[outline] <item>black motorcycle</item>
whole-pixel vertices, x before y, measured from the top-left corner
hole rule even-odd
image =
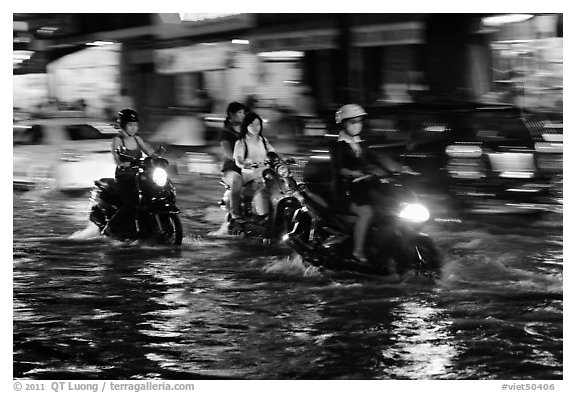
[[[138,238],[128,240],[144,240],[163,245],[181,245],[183,233],[178,209],[175,202],[175,190],[174,186],[168,177],[168,168],[169,164],[167,160],[158,156],[165,150],[161,146],[155,156],[137,160],[124,154],[119,149],[118,154],[131,161],[131,167],[137,169],[136,180],[139,192],[139,203],[137,209]],[[95,181],[95,185],[90,194],[90,200],[92,205],[89,219],[102,230],[122,205],[122,200],[119,185],[115,178],[103,178]],[[113,227],[111,233],[115,232]]]
[[[220,202],[220,206],[227,211],[228,233],[237,235],[244,234],[250,236],[260,237],[266,240],[279,240],[292,229],[292,219],[295,211],[301,207],[298,186],[288,166],[289,164],[294,163],[293,159],[282,160],[275,152],[269,152],[265,164],[266,168],[262,172],[262,179],[268,203],[268,214],[259,216],[253,207],[254,188],[251,182],[245,184],[241,192],[240,209],[242,218],[238,220],[232,220],[230,212],[230,187],[222,182],[226,190]]]
[[[368,175],[355,181],[371,181],[372,198],[375,202],[375,214],[369,234],[366,241],[365,250],[369,263],[360,263],[351,256],[355,215],[347,210],[343,210],[334,199],[330,189],[330,157],[315,156],[310,158],[304,170],[304,182],[299,186],[303,207],[296,212],[293,219],[293,229],[285,238],[289,245],[309,263],[335,270],[350,270],[369,274],[406,276],[408,274],[416,274],[434,278],[439,276],[441,263],[440,255],[431,238],[421,231],[430,215],[426,207],[420,203],[415,193],[405,185],[404,175],[389,177],[380,177],[376,175]]]

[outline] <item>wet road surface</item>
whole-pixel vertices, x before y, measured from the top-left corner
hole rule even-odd
[[[221,191],[215,179],[192,179],[188,185],[179,184],[178,204],[182,211],[185,239],[179,249],[128,246],[100,237],[86,228],[89,204],[86,196],[62,196],[53,190],[14,193],[13,266],[14,378],[49,379],[201,379],[205,378],[268,379],[563,379],[563,258],[562,213],[548,213],[536,219],[520,219],[489,222],[482,219],[458,222],[442,220],[443,211],[438,209],[429,230],[446,259],[440,284],[432,286],[415,283],[389,284],[376,277],[325,271],[306,265],[283,245],[264,245],[256,240],[214,236],[223,217],[216,205]]]

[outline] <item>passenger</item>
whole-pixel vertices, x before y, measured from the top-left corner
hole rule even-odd
[[[136,175],[139,169],[133,165],[132,161],[140,159],[143,151],[147,156],[154,156],[154,151],[141,137],[137,135],[139,128],[139,122],[137,112],[131,109],[123,109],[117,115],[117,121],[121,128],[120,135],[113,138],[112,145],[112,154],[117,165],[115,173],[115,177],[119,184],[123,204],[111,219],[103,230],[103,233],[108,235],[112,234],[119,237],[132,238],[136,237],[137,231],[135,224],[136,212],[139,201],[139,193],[136,181]],[[132,160],[128,159],[119,155],[117,150],[122,150],[124,155],[132,157]]]
[[[376,170],[382,174],[386,173],[379,171],[398,172],[404,169],[401,165],[386,157],[380,157],[370,152],[365,142],[360,137],[363,125],[363,119],[366,113],[362,107],[356,104],[349,104],[341,107],[336,113],[335,118],[336,122],[341,128],[337,142],[331,150],[332,161],[334,170],[333,183],[333,190],[338,201],[345,207],[357,215],[354,227],[352,257],[363,264],[368,262],[364,249],[365,242],[374,213],[371,197],[371,186],[369,182],[357,181],[361,177]],[[374,168],[375,163],[378,169]]]
[[[240,218],[240,195],[242,187],[242,169],[236,165],[233,157],[234,147],[240,136],[240,129],[245,116],[245,109],[244,105],[238,102],[231,102],[227,108],[227,116],[224,124],[224,128],[220,131],[219,141],[224,159],[222,167],[222,179],[230,188],[231,196],[230,203],[231,215],[232,219],[236,219]]]
[[[263,120],[258,114],[251,112],[246,115],[242,124],[240,133],[241,133],[240,139],[236,142],[233,154],[236,163],[242,170],[243,185],[250,183],[254,192],[253,206],[257,215],[263,216],[268,214],[268,199],[263,186],[262,175],[268,152],[275,152],[274,148],[266,138],[262,135],[263,125]]]

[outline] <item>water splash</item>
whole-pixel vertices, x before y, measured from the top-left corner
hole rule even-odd
[[[493,253],[486,255],[484,251],[480,253],[472,253],[467,255],[455,256],[443,266],[440,285],[446,288],[464,288],[488,291],[496,291],[500,293],[546,293],[552,295],[561,295],[563,290],[562,274],[530,270],[526,258],[510,253],[497,254]]]
[[[303,261],[302,257],[295,253],[290,256],[280,259],[271,260],[264,268],[264,272],[269,273],[280,274],[289,276],[304,277],[323,277],[322,273],[317,267],[310,265]]]
[[[224,221],[221,225],[217,230],[209,232],[206,236],[211,238],[230,239],[235,239],[243,237],[244,236],[238,235],[233,235],[228,233],[228,222]]]
[[[88,240],[102,238],[102,236],[100,232],[100,228],[92,222],[88,222],[87,227],[82,230],[74,232],[73,234],[68,237],[68,239],[75,240]]]

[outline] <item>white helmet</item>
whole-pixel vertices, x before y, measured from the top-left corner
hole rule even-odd
[[[361,106],[357,104],[346,104],[337,110],[335,117],[336,124],[340,124],[343,120],[368,115]]]

